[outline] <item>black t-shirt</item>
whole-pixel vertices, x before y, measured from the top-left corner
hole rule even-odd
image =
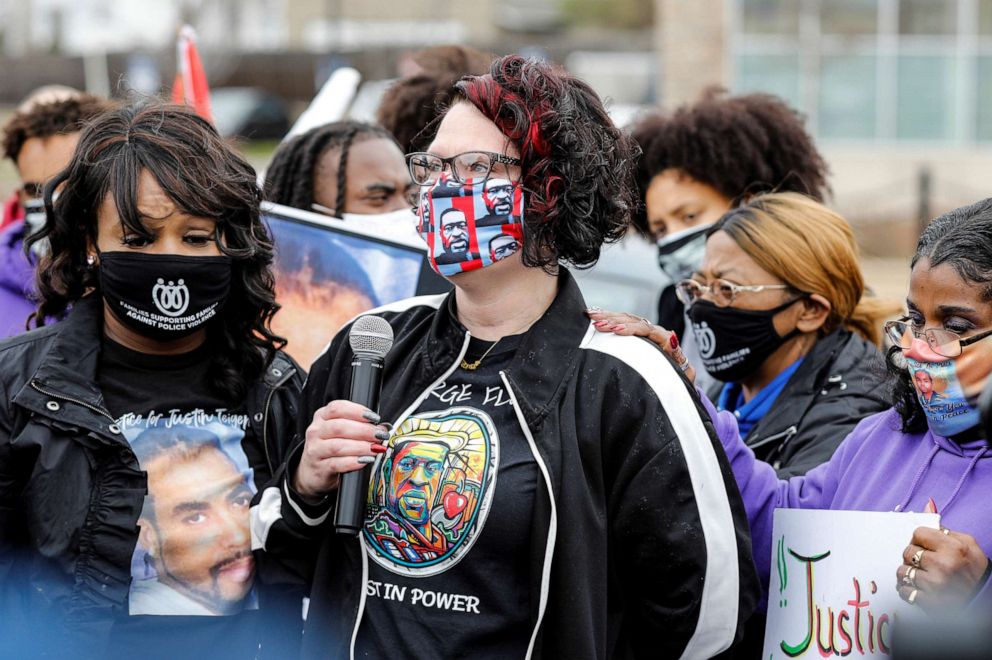
[[[460,657],[504,659],[525,656],[533,627],[532,589],[531,543],[533,511],[538,483],[538,467],[499,372],[508,365],[519,343],[519,335],[493,343],[472,339],[465,361],[471,364],[492,348],[475,370],[460,368],[432,391],[419,407],[393,431],[388,450],[374,466],[366,524],[362,537],[368,555],[369,579],[366,588],[366,604],[356,643],[357,657],[455,658]]]
[[[113,624],[109,658],[182,658],[187,657],[254,658],[258,647],[261,627],[255,583],[255,563],[250,549],[249,504],[258,487],[252,467],[264,460],[244,411],[206,386],[210,349],[206,346],[179,356],[160,356],[137,353],[105,338],[97,377],[107,406],[148,476],[148,492],[137,525],[141,528],[131,563],[132,580],[125,614]]]

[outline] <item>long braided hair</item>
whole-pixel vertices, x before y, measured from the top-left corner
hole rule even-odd
[[[350,148],[354,142],[374,138],[395,139],[385,128],[369,123],[347,120],[319,126],[284,143],[278,148],[267,171],[264,187],[264,198],[271,202],[310,211],[313,203],[317,168],[323,155],[333,149],[339,149],[337,168],[337,192],[334,211],[339,218],[344,212],[347,187],[346,171]]]

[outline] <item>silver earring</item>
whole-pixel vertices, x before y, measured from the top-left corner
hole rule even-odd
[[[87,256],[87,263],[90,267],[94,265],[96,260],[94,254],[93,256],[92,254]]]

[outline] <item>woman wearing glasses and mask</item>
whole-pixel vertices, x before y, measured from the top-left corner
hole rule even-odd
[[[746,443],[758,458],[771,464],[782,478],[800,475],[829,459],[843,438],[862,419],[889,406],[880,389],[885,374],[878,348],[882,322],[892,308],[866,296],[855,241],[848,222],[822,205],[795,192],[759,196],[725,215],[709,230],[703,262],[691,279],[681,281],[677,287],[708,374],[722,384],[708,392],[719,408],[734,414]],[[621,334],[652,334],[662,346],[673,339],[670,333],[655,329],[633,317],[605,312],[591,314],[603,331],[621,326]]]
[[[864,419],[839,446],[831,460],[803,476],[783,481],[742,442],[730,413],[711,411],[747,506],[756,560],[764,584],[768,585],[771,555],[772,513],[775,508],[797,508],[877,511],[938,512],[942,529],[918,528],[901,556],[892,558],[895,586],[903,599],[935,614],[952,614],[962,607],[985,613],[992,610],[992,591],[988,578],[992,568],[992,517],[986,500],[992,488],[992,453],[977,404],[992,368],[992,198],[936,217],[924,231],[913,259],[906,316],[885,326],[885,333],[893,345],[888,352],[891,409]]]
[[[252,533],[270,554],[279,556],[316,541],[320,546],[304,643],[306,657],[390,657],[399,651],[412,658],[554,658],[713,657],[729,648],[754,605],[756,589],[741,502],[694,393],[668,359],[646,341],[595,333],[576,284],[559,260],[582,266],[595,262],[603,242],[620,237],[636,199],[630,182],[633,145],[612,123],[592,89],[552,65],[511,56],[496,61],[488,75],[463,79],[428,151],[409,155],[411,175],[421,187],[419,227],[435,269],[455,285],[450,295],[409,300],[378,310],[397,338],[385,361],[380,416],[347,401],[352,356],[345,329],[313,366],[304,396],[304,447],[287,462],[283,485],[265,494]],[[340,474],[372,464],[366,517],[358,539],[334,535],[330,520]]]

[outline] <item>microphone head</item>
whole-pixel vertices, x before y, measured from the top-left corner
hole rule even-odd
[[[382,360],[392,347],[394,338],[393,330],[386,320],[381,317],[372,315],[368,315],[358,318],[353,324],[349,334],[349,342],[353,351],[357,356]]]

